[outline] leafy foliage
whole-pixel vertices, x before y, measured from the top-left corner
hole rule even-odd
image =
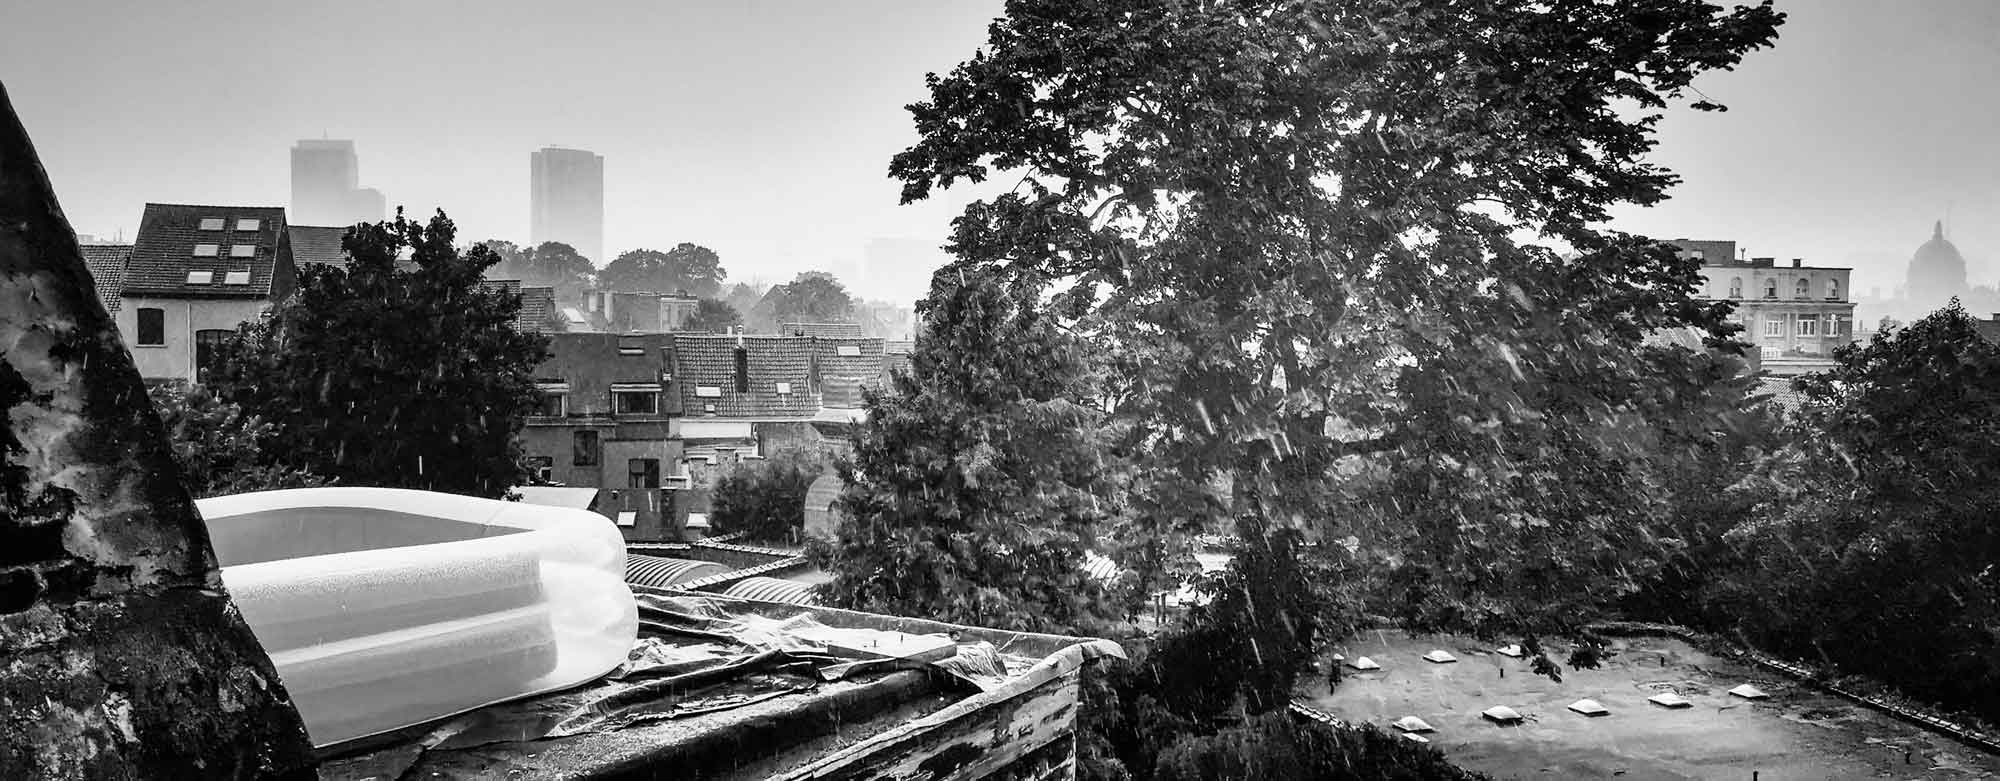
[[[312,487],[326,484],[328,480],[301,469],[277,463],[271,448],[279,433],[277,426],[254,415],[245,414],[239,405],[222,401],[205,388],[165,382],[148,388],[152,404],[164,425],[174,461],[180,468],[181,480],[191,496],[198,498],[266,490]]]
[[[727,302],[705,298],[698,301],[696,308],[690,317],[680,326],[681,330],[714,333],[727,333],[733,328],[743,325],[743,319],[739,312]]]
[[[1724,10],[1679,0],[1160,3],[1014,0],[990,30],[987,51],[932,80],[929,100],[911,107],[920,140],[891,163],[906,202],[999,172],[1021,183],[1004,196],[970,204],[956,223],[951,250],[964,266],[1015,268],[1067,282],[1051,309],[1085,330],[1111,360],[1106,391],[1121,451],[1140,459],[1119,536],[1150,545],[1233,528],[1248,549],[1299,550],[1270,540],[1293,529],[1361,562],[1405,562],[1401,603],[1382,607],[1485,631],[1557,632],[1636,587],[1652,521],[1620,506],[1650,496],[1647,450],[1730,407],[1698,389],[1715,384],[1729,358],[1722,311],[1693,300],[1696,269],[1647,243],[1594,228],[1618,204],[1651,204],[1676,180],[1645,160],[1659,111],[1699,76],[1770,42],[1782,18],[1769,5]],[[1723,355],[1642,348],[1645,333],[1692,327]],[[1171,548],[1139,551],[1140,573],[1172,577],[1187,562]],[[1238,663],[1297,667],[1278,653]]]
[[[1039,307],[1041,286],[1034,279],[974,268],[963,276],[939,274],[921,309],[929,327],[914,347],[911,372],[896,376],[892,390],[866,394],[868,420],[856,428],[853,461],[840,469],[848,488],[836,502],[842,517],[832,544],[815,548],[814,556],[834,577],[820,591],[831,603],[845,607],[1017,630],[1044,631],[1090,626],[1110,616],[1105,590],[1082,574],[1081,561],[1112,508],[1102,497],[1116,493],[1098,429],[1102,415],[1089,404],[1094,389],[1085,346],[1056,327]]]
[[[507,241],[490,239],[475,246],[468,256],[483,249],[497,260],[485,274],[490,279],[519,279],[524,287],[552,287],[557,301],[567,304],[580,302],[584,293],[596,280],[596,271],[590,260],[583,257],[570,245],[559,242],[545,242],[535,248],[523,249]]]
[[[726,274],[715,251],[692,243],[681,243],[668,252],[646,249],[637,249],[622,254],[605,267],[599,276],[600,283],[614,290],[630,292],[685,293],[702,298],[714,298],[720,291]]]
[[[354,227],[343,239],[351,264],[302,270],[297,297],[258,322],[247,323],[227,346],[210,383],[219,397],[280,428],[268,451],[276,463],[335,478],[347,485],[404,487],[497,498],[526,479],[516,436],[535,399],[532,371],[546,356],[547,338],[514,330],[519,297],[479,287],[481,276],[498,258],[482,245],[462,255],[451,244],[455,226],[441,211],[426,224],[405,219],[399,212],[395,221]],[[408,248],[414,268],[397,269],[397,255]]]
[[[809,270],[800,274],[790,283],[773,287],[765,296],[759,307],[768,311],[768,316],[774,323],[797,322],[852,322],[854,301],[844,287],[829,273]]]
[[[790,541],[803,526],[805,497],[812,484],[821,474],[822,468],[817,459],[803,454],[785,453],[761,461],[741,463],[717,480],[713,490],[711,520],[718,533],[746,532],[750,539],[772,541]]]
[[[1715,582],[1704,600],[1712,618],[1759,645],[1894,682],[1907,693],[2000,719],[2000,565],[2000,485],[1992,477],[2000,472],[2000,348],[1985,340],[1956,303],[1921,320],[1837,352],[1836,369],[1794,381],[1805,400],[1790,425],[1791,445],[1769,456],[1734,492],[1754,504],[1752,519],[1725,537],[1737,553],[1708,572]]]

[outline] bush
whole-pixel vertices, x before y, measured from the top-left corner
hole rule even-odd
[[[822,473],[822,465],[813,457],[801,454],[785,454],[760,461],[742,462],[718,480],[713,491],[711,521],[718,533],[744,532],[751,539],[771,541],[790,541],[802,526],[805,496],[811,485]]]

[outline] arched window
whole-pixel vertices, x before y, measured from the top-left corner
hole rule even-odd
[[[1805,279],[1798,279],[1795,285],[1795,298],[1803,299],[1809,297],[1809,282]]]
[[[1773,299],[1777,297],[1777,283],[1775,279],[1768,279],[1765,284],[1764,297]]]
[[[1837,280],[1829,279],[1826,285],[1826,298],[1829,300],[1839,300],[1839,284]]]
[[[1728,296],[1731,298],[1742,298],[1743,289],[1742,279],[1739,277],[1733,277],[1730,282]]]

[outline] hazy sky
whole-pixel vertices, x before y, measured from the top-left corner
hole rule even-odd
[[[502,2],[63,2],[19,2],[0,25],[0,71],[78,232],[132,236],[145,201],[285,205],[289,198],[289,148],[294,139],[325,136],[356,140],[363,183],[422,213],[443,205],[465,237],[527,241],[529,153],[545,144],[586,148],[606,157],[606,245],[611,253],[690,241],[716,248],[734,279],[782,280],[814,266],[851,276],[870,243],[904,249],[899,265],[878,254],[860,288],[913,296],[929,274],[906,249],[938,244],[965,197],[900,208],[885,165],[913,139],[903,105],[922,97],[924,72],[947,69],[975,49],[1001,0]],[[1950,207],[1952,231],[1978,282],[2000,279],[2000,89],[2000,2],[1985,0],[1791,0],[1778,48],[1754,54],[1739,72],[1712,76],[1697,85],[1731,112],[1670,116],[1657,157],[1687,180],[1668,205],[1625,212],[1616,227],[1662,237],[1735,238],[1754,254],[1857,267],[1855,289],[1899,284],[1904,261]]]

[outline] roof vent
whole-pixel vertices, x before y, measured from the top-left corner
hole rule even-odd
[[[223,284],[235,286],[247,286],[250,282],[250,271],[233,271],[226,274]]]
[[[199,230],[210,231],[222,231],[226,221],[220,217],[201,218],[199,225]]]
[[[212,284],[213,280],[213,272],[209,271],[189,271],[186,277],[186,284],[195,285],[205,285]]]

